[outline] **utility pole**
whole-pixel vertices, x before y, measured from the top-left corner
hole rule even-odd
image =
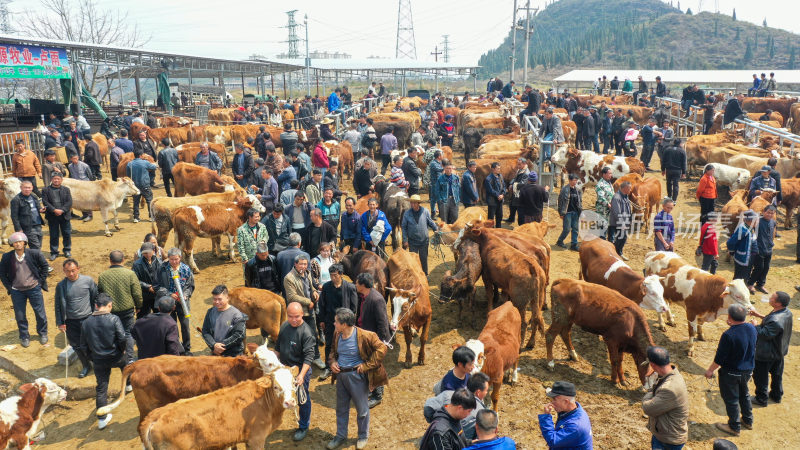
[[[298,25],[294,17],[297,10],[293,10],[285,12],[288,16],[288,22],[286,27],[288,31],[288,38],[286,42],[288,42],[289,46],[287,57],[293,59],[299,58],[299,54],[298,45],[299,39],[297,36],[297,29]],[[291,95],[291,74],[289,74],[289,93],[285,95]],[[287,89],[285,85],[283,89]]]
[[[517,23],[516,19],[517,15],[517,0],[514,0],[513,4],[512,27],[512,34],[511,57],[510,55],[511,63],[509,80],[513,80],[515,67],[516,36],[517,34]]]
[[[310,87],[310,64],[309,49],[308,18],[307,13],[304,17],[305,35],[305,78],[307,90],[306,94],[310,95],[311,92]]]
[[[449,63],[450,46],[449,45],[449,35],[443,35],[444,40],[443,45],[443,59],[445,63]]]
[[[397,31],[396,44],[396,52],[395,57],[399,59],[405,58],[408,59],[417,59],[413,21],[410,0],[398,0],[398,7]]]
[[[530,25],[531,15],[530,0],[528,0],[525,9],[527,14],[526,25],[525,55],[524,60],[523,85],[527,83],[527,74],[529,59],[529,48],[531,33]],[[538,12],[538,8],[533,8],[533,15],[535,16]]]
[[[438,56],[441,54],[443,54],[443,52],[438,51],[438,46],[439,45],[435,46],[435,51],[430,53],[430,54],[435,56],[435,61],[438,62]]]

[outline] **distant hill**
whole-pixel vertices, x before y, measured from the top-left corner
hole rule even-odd
[[[744,69],[750,67],[768,67],[778,69],[796,69],[799,65],[800,36],[787,31],[735,20],[729,15],[704,12],[696,15],[689,14],[658,0],[559,0],[549,5],[531,20],[532,34],[529,53],[529,66],[537,73],[562,71],[573,68],[661,69]],[[501,45],[481,56],[478,64],[482,66],[481,76],[485,77],[509,70],[512,38],[510,33]],[[517,68],[523,68],[525,15],[521,13],[523,30],[517,34]]]

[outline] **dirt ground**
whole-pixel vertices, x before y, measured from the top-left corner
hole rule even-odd
[[[514,438],[521,449],[545,448],[536,419],[546,401],[545,389],[557,380],[569,380],[578,386],[578,399],[591,417],[596,448],[649,448],[650,437],[640,405],[642,392],[631,357],[625,357],[625,370],[631,383],[626,389],[612,386],[607,352],[601,338],[574,328],[573,338],[580,360],[568,362],[566,349],[560,339],[555,343],[556,370],[547,370],[543,336],[537,336],[535,348],[521,353],[519,382],[515,386],[504,385],[499,410],[501,434]],[[486,303],[482,286],[477,289],[479,328],[458,324],[456,303],[441,305],[435,300],[444,271],[453,268],[453,253],[446,248],[444,262],[431,250],[430,262],[433,315],[426,365],[405,369],[401,363],[404,347],[402,332],[384,361],[390,378],[383,403],[371,411],[370,448],[415,448],[427,425],[422,415],[422,406],[435,384],[451,366],[451,346],[477,337],[484,322]],[[678,326],[665,331],[651,330],[655,343],[667,347],[687,382],[691,400],[689,449],[710,448],[714,438],[727,437],[713,427],[715,422],[725,421],[725,409],[717,388],[709,384],[702,375],[712,360],[719,336],[726,327],[724,319],[705,325],[707,341],[697,343],[695,357],[687,357],[687,325],[683,307],[674,306]],[[37,446],[49,449],[139,449],[141,445],[137,434],[138,412],[133,398],[128,398],[114,413],[112,424],[104,431],[97,431],[93,398],[69,402],[45,415],[44,428],[48,436]],[[799,439],[791,412],[800,407],[800,371],[798,367],[800,338],[795,331],[784,374],[785,395],[782,403],[755,409],[755,430],[730,439],[742,448],[753,449],[795,448]],[[133,225],[129,205],[121,207],[121,230],[111,238],[104,237],[98,213],[91,223],[74,222],[73,255],[82,264],[82,273],[95,277],[108,266],[107,254],[115,248],[132,256],[152,224],[146,221]],[[77,380],[78,364],[69,368],[70,378],[65,380],[64,367],[56,364],[56,355],[65,347],[65,338],[55,327],[52,290],[45,296],[52,344],[42,347],[35,336],[29,349],[3,349],[0,355],[38,376],[47,376],[70,389],[94,387],[94,377]],[[290,439],[296,425],[291,411],[284,414],[283,423],[266,441],[270,448],[322,448],[335,432],[335,387],[328,381],[319,383],[315,367],[311,385],[312,414],[310,434],[298,445]],[[209,240],[199,239],[195,258],[202,272],[196,276],[196,289],[192,304],[192,326],[200,326],[211,301],[210,289],[222,282],[230,287],[243,286],[241,265],[212,257]],[[792,297],[791,309],[797,314],[798,298],[793,287],[800,277],[794,258],[796,230],[786,231],[780,227],[781,238],[777,240],[767,289],[788,291]],[[579,270],[578,253],[555,247],[560,225],[545,238],[553,247],[550,279],[575,278]],[[0,296],[0,347],[19,343],[10,299],[4,292]],[[625,250],[632,268],[642,270],[644,255],[652,249],[652,237],[640,236],[629,240]],[[681,183],[680,201],[673,215],[697,213],[700,207],[694,199],[695,181]],[[687,261],[695,261],[696,235],[678,237],[676,249]],[[63,276],[60,269],[63,258],[57,259],[49,282],[52,288]],[[118,370],[111,377],[111,398],[118,396],[120,379]],[[196,331],[192,337],[194,351],[209,354]],[[351,410],[349,449],[355,446],[355,412]],[[732,265],[721,261],[719,273],[729,279],[732,275]],[[759,295],[753,297],[757,309],[765,314],[769,308]],[[584,208],[594,205],[593,189],[584,194]],[[544,218],[558,223],[557,213],[549,209]],[[249,331],[248,341],[261,342],[255,330]],[[652,328],[656,323],[656,314],[645,311]],[[156,196],[165,195],[159,180]],[[550,323],[550,313],[545,311],[545,320]],[[459,158],[458,165],[463,168],[465,163]],[[689,227],[679,224],[679,231]]]

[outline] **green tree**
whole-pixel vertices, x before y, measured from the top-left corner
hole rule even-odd
[[[766,18],[764,18],[763,23],[763,27],[767,28],[765,27],[767,27],[767,23]]]
[[[746,44],[746,48],[743,59],[743,63],[746,64],[752,61],[753,57],[753,50],[749,39],[748,39]]]
[[[791,47],[790,55],[788,63],[788,69],[790,70],[794,70],[795,68],[795,47]]]
[[[735,41],[738,41],[740,38],[740,28],[737,27],[736,30],[736,34],[734,38]]]
[[[769,46],[769,59],[773,59],[774,58],[775,48],[775,43],[774,38],[770,37]]]
[[[737,20],[736,11],[734,7],[732,17],[733,21],[736,21]]]
[[[670,58],[668,66],[669,71],[670,70],[674,70],[675,63],[674,60],[674,55],[671,55]]]
[[[686,14],[689,15],[693,15],[691,8],[687,8]]]

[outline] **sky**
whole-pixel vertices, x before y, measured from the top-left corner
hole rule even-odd
[[[222,58],[243,59],[254,53],[272,57],[288,49],[285,11],[297,8],[298,35],[304,39],[303,15],[308,14],[309,49],[313,50],[350,53],[354,59],[373,56],[394,58],[398,8],[398,0],[349,1],[296,0],[284,3],[273,0],[230,0],[226,2],[203,0],[95,0],[100,7],[124,14],[144,32],[153,36],[146,46],[149,50]],[[433,61],[436,45],[442,50],[443,35],[449,34],[451,63],[476,64],[481,54],[498,46],[507,34],[511,23],[513,0],[489,0],[430,1],[410,0],[415,34],[417,60]],[[730,14],[735,7],[738,19],[761,24],[766,10],[771,14],[766,18],[769,26],[800,33],[800,2],[793,0],[778,0],[765,9],[762,3],[749,0],[716,0],[721,13]],[[688,6],[696,13],[701,9],[707,11],[715,9],[715,0],[684,0],[680,6],[685,10]],[[20,12],[39,5],[38,0],[15,0],[9,6],[13,18],[21,18]],[[531,0],[531,7],[544,5],[545,1]],[[301,41],[299,47],[302,57],[306,44]]]

